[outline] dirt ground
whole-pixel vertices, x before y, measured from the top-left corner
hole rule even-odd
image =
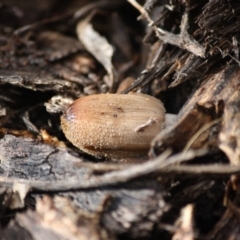
[[[180,240],[203,239],[231,240],[240,239],[240,188],[239,184],[240,164],[240,79],[239,45],[240,39],[240,0],[234,0],[114,0],[43,0],[38,2],[21,0],[6,0],[0,2],[0,239],[8,240],[63,240],[67,239],[90,240],[124,240],[143,239]],[[151,96],[162,101],[167,116],[172,115],[170,123],[168,116],[160,128],[155,128],[158,118],[151,115],[159,111],[139,101],[116,103],[116,94],[140,94],[151,101]],[[91,104],[80,113],[81,106],[75,105],[74,100],[101,93],[105,95],[110,93],[113,100],[106,105]],[[91,125],[94,121],[102,122],[100,130],[83,125],[84,135],[79,131],[84,122]],[[151,136],[145,148],[140,140],[133,140],[132,135],[148,137],[151,131]],[[60,121],[61,115],[70,122],[77,120],[77,124],[68,128]],[[88,138],[95,139],[100,135],[101,139],[95,142],[87,142]],[[141,123],[137,111],[141,112],[145,122]],[[118,123],[114,120],[110,129],[110,119],[118,117]]]

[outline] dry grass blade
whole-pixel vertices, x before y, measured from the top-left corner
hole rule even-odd
[[[186,145],[183,151],[184,152],[188,151],[191,147],[192,145],[196,140],[202,133],[210,128],[216,124],[222,121],[222,118],[219,118],[215,120],[207,124],[206,124],[196,132]]]

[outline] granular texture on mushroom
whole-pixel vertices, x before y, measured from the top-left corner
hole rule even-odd
[[[150,143],[154,136],[163,128],[165,117],[165,110],[162,103],[156,98],[143,94],[130,94],[126,95],[116,94],[100,94],[80,98],[71,104],[61,118],[61,123],[63,131],[69,141],[73,143],[78,148],[92,155],[99,157],[110,157],[116,159],[126,157],[133,157],[146,155],[149,149]]]

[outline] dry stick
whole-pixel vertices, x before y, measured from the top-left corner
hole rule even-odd
[[[138,3],[134,0],[126,0],[130,3],[136,8],[149,23],[150,26],[152,26],[155,32],[157,37],[165,43],[168,43],[177,46],[190,52],[197,56],[199,56],[203,58],[205,58],[205,48],[201,45],[187,33],[188,23],[188,12],[185,12],[182,18],[182,20],[180,28],[180,34],[177,35],[169,32],[157,27],[154,22],[150,17],[145,9]]]
[[[228,164],[201,164],[197,165],[186,165],[174,166],[170,166],[159,171],[163,174],[166,175],[176,176],[175,175],[183,174],[187,177],[201,175],[201,176],[205,175],[210,176],[215,176],[213,177],[220,176],[218,177],[228,176],[232,174],[239,174],[240,172],[240,166],[235,166]]]
[[[120,0],[111,1],[107,0],[103,0],[101,1],[90,3],[84,6],[74,13],[73,18],[74,21],[80,20],[78,19],[82,17],[87,13],[91,12],[93,10],[102,9],[100,8],[109,7],[116,7],[114,6],[122,4],[122,1]]]
[[[60,16],[55,16],[50,18],[44,19],[40,21],[26,25],[17,29],[14,31],[14,35],[19,35],[24,33],[28,31],[36,28],[43,25],[47,24],[52,23],[63,20],[71,16],[73,14],[69,12],[66,13]]]
[[[235,166],[228,164],[219,164],[215,163],[217,164],[203,164],[185,165],[169,166],[165,168],[160,169],[157,171],[160,175],[169,176],[173,177],[180,174],[185,174],[187,178],[188,177],[200,175],[215,176],[213,177],[220,176],[218,177],[228,176],[232,174],[235,174],[240,173],[240,166]],[[96,173],[103,173],[122,170],[134,166],[133,164],[126,164],[126,165],[99,163],[98,164],[92,163],[87,163],[81,162],[83,163],[78,163],[77,162],[76,167],[86,167],[91,170],[93,174]]]
[[[18,35],[26,32],[27,31],[31,30],[43,25],[60,21],[65,19],[69,17],[73,14],[74,14],[73,19],[75,21],[82,17],[87,13],[94,9],[98,8],[102,8],[109,5],[110,6],[120,5],[122,1],[118,0],[112,1],[113,2],[106,0],[88,4],[76,12],[75,13],[71,11],[66,13],[59,16],[55,16],[50,18],[44,19],[40,21],[26,25],[15,30],[13,34]]]
[[[84,181],[76,178],[65,181],[49,181],[29,180],[6,178],[0,178],[0,184],[10,185],[17,181],[19,183],[27,184],[33,189],[41,191],[63,191],[81,189],[86,189],[106,186],[109,185],[115,185],[119,183],[124,183],[138,177],[145,176],[151,173],[154,173],[173,164],[179,164],[182,162],[190,160],[198,156],[202,156],[206,154],[209,150],[205,149],[195,151],[191,150],[187,152],[174,155],[168,158],[172,151],[167,150],[161,155],[155,159],[144,163],[135,165],[122,170],[110,172],[100,176],[92,176]]]

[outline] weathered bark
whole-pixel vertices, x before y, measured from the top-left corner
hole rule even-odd
[[[137,2],[133,0],[99,1],[43,1],[33,5],[29,2],[9,0],[0,6],[0,86],[0,236],[4,239],[97,239],[178,239],[239,239],[239,184],[240,164],[239,141],[240,77],[239,46],[240,2],[236,0],[221,1],[217,0],[190,1],[150,0]],[[119,90],[125,93],[138,90],[161,99],[168,113],[177,113],[177,120],[173,125],[158,133],[151,144],[149,162],[136,159],[123,159],[119,164],[108,159],[96,159],[74,148],[66,139],[61,131],[59,119],[62,111],[75,99],[84,95],[112,92],[129,76],[135,79],[132,85]],[[82,35],[81,28],[76,31],[79,20],[89,24],[85,31],[90,29],[95,39],[86,34]],[[140,22],[135,21],[138,15],[134,7],[141,13]],[[114,54],[109,54],[107,49],[114,49]],[[82,43],[77,39],[77,35],[82,39]]]

